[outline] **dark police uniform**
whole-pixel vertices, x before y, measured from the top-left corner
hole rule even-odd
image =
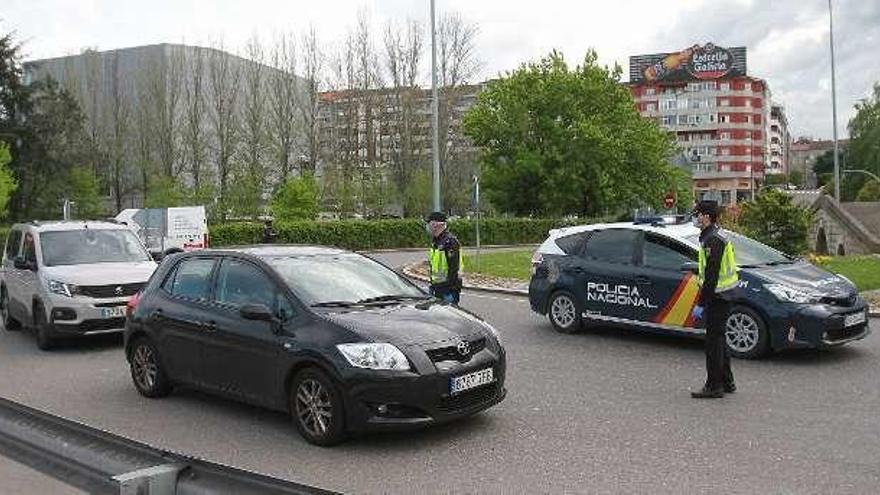
[[[429,261],[431,269],[430,284],[430,292],[434,296],[456,304],[459,302],[462,282],[459,272],[461,267],[461,261],[460,244],[457,238],[446,229],[439,237],[433,239],[431,248],[429,252]]]
[[[700,264],[705,267],[701,272],[701,288],[698,305],[705,308],[706,331],[705,348],[707,372],[707,380],[703,391],[731,392],[735,390],[734,378],[730,366],[730,359],[725,337],[726,322],[730,308],[730,304],[725,293],[734,288],[738,278],[735,274],[735,261],[733,257],[732,246],[715,223],[701,230],[700,243],[705,257]]]

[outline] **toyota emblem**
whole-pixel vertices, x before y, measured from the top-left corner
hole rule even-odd
[[[458,343],[456,347],[459,354],[463,356],[467,356],[470,352],[470,347],[469,342],[463,340]]]
[[[115,289],[115,294],[118,296],[122,296],[124,292],[124,290],[122,286],[117,286]]]

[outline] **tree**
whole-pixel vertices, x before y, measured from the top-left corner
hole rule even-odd
[[[763,191],[753,202],[744,203],[738,223],[742,233],[779,250],[792,255],[798,255],[804,253],[808,248],[808,233],[813,221],[813,216],[810,210],[800,207],[793,203],[790,195],[782,191],[771,189]]]
[[[279,188],[272,200],[271,205],[272,216],[278,221],[306,219],[310,220],[316,217],[318,210],[318,189],[316,181],[310,175],[298,178],[289,179]]]
[[[598,67],[596,52],[589,51],[580,66],[570,69],[559,52],[554,52],[537,63],[530,63],[489,84],[464,119],[464,131],[482,151],[480,157],[484,189],[488,198],[499,210],[520,215],[557,215],[574,214],[594,216],[639,206],[659,207],[666,192],[679,188],[685,174],[668,161],[674,153],[674,145],[669,135],[654,122],[639,115],[628,89],[620,84],[621,68]]]
[[[207,137],[205,132],[206,90],[204,79],[205,67],[205,55],[203,49],[196,48],[190,51],[191,56],[187,62],[188,66],[188,75],[183,84],[184,91],[183,96],[184,115],[183,132],[183,146],[188,164],[188,168],[193,180],[194,189],[199,189],[203,183],[203,170],[206,159]]]
[[[291,173],[292,166],[295,161],[296,139],[296,117],[298,101],[298,79],[296,75],[297,61],[295,44],[292,38],[288,36],[282,36],[276,40],[272,56],[273,64],[277,70],[272,72],[269,84],[270,88],[269,95],[271,103],[270,108],[270,136],[275,156],[275,166],[278,170],[279,184],[287,180]]]
[[[11,197],[18,185],[12,172],[8,166],[12,159],[8,144],[0,142],[0,219],[6,218],[8,211],[8,204]]]
[[[164,208],[182,206],[186,203],[186,190],[177,178],[160,174],[154,174],[149,179],[148,190],[149,194],[145,197],[145,207],[150,208]]]
[[[208,61],[208,77],[211,90],[210,100],[211,104],[210,121],[213,132],[213,141],[220,200],[221,204],[225,204],[228,185],[232,169],[232,158],[237,150],[240,139],[240,134],[238,114],[236,110],[239,99],[241,72],[232,57],[224,52],[222,44],[211,52]],[[221,219],[225,213],[221,209]]]
[[[856,115],[850,120],[848,127],[851,139],[848,148],[848,154],[846,168],[866,170],[880,176],[880,81],[873,86],[873,95],[869,98],[864,99],[855,105]],[[856,191],[862,189],[869,179],[862,174],[858,174],[859,182]],[[857,178],[848,176],[853,174],[848,174],[847,181]],[[842,181],[842,185],[847,183]]]
[[[69,199],[74,202],[74,208],[77,218],[85,220],[99,218],[103,216],[107,213],[100,190],[99,180],[92,168],[87,166],[76,166],[70,170],[69,179]]]
[[[861,188],[856,198],[856,201],[865,202],[880,201],[880,182],[874,180],[870,180]]]

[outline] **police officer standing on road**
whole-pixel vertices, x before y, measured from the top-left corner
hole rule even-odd
[[[736,389],[733,375],[730,366],[730,359],[725,336],[726,322],[729,310],[728,292],[736,287],[739,279],[733,246],[731,242],[726,238],[717,224],[718,206],[716,201],[700,201],[696,206],[693,213],[695,226],[701,227],[698,276],[701,287],[698,302],[693,311],[694,317],[700,319],[705,318],[706,324],[705,352],[706,356],[707,378],[705,385],[700,391],[691,393],[692,398],[721,398],[726,393],[733,393]]]
[[[448,229],[446,215],[441,212],[433,212],[427,217],[428,229],[432,237],[432,243],[428,254],[430,269],[430,291],[433,296],[455,304],[459,304],[462,281],[460,276],[461,262],[460,242]]]

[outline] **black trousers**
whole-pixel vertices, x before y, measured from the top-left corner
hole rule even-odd
[[[706,310],[706,330],[705,349],[707,373],[706,388],[714,390],[719,389],[726,385],[734,384],[734,379],[730,365],[730,358],[725,336],[726,323],[730,307],[729,303],[725,299],[716,298],[708,303]]]

